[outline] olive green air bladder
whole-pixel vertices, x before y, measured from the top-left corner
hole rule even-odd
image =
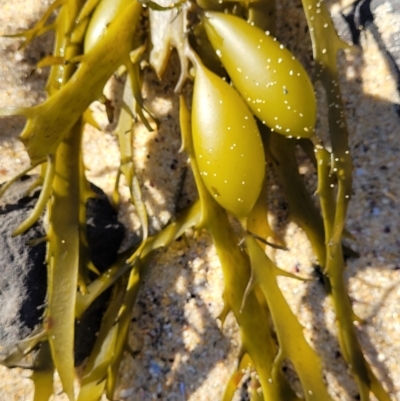
[[[31,216],[16,231],[16,236],[29,228],[46,209],[49,219],[46,236],[48,278],[47,301],[42,324],[0,362],[9,367],[15,366],[33,350],[39,349],[31,378],[35,385],[34,401],[47,401],[53,393],[53,372],[58,371],[63,390],[70,400],[97,401],[104,397],[114,400],[119,366],[124,353],[129,347],[127,341],[131,311],[137,297],[143,274],[152,267],[149,262],[155,250],[169,245],[191,228],[208,231],[218,254],[224,278],[224,310],[221,316],[222,323],[228,312],[233,312],[239,326],[242,346],[236,370],[226,385],[223,401],[231,400],[242,380],[250,374],[251,399],[272,401],[309,400],[323,401],[331,399],[324,376],[325,362],[304,336],[303,328],[290,308],[277,283],[278,276],[302,279],[278,268],[265,253],[268,237],[275,238],[276,246],[284,249],[284,239],[279,239],[268,224],[268,165],[273,165],[289,203],[289,215],[307,234],[324,275],[336,314],[341,352],[357,385],[361,401],[369,400],[371,392],[380,400],[391,400],[364,357],[353,324],[354,316],[343,277],[344,265],[342,242],[346,213],[351,193],[351,162],[336,63],[337,51],[348,47],[337,36],[323,1],[303,0],[303,7],[310,29],[317,74],[328,95],[338,106],[327,110],[332,150],[328,151],[315,135],[316,103],[313,85],[306,71],[285,46],[274,38],[274,4],[273,0],[231,1],[198,0],[198,4],[124,0],[57,0],[33,29],[17,35],[26,38],[24,46],[35,37],[52,29],[55,33],[54,53],[40,62],[51,67],[46,89],[49,97],[42,104],[26,109],[0,110],[0,115],[21,114],[28,119],[20,137],[31,160],[32,167],[41,165],[41,173],[37,183],[43,187]],[[188,155],[199,198],[161,231],[149,237],[147,211],[141,196],[141,184],[135,173],[133,159],[134,122],[141,120],[149,130],[155,128],[141,95],[141,65],[148,63],[161,76],[169,60],[172,46],[177,49],[182,69],[177,91],[193,76],[194,82],[190,105],[180,96],[180,124],[183,150]],[[82,141],[84,123],[95,123],[87,107],[94,101],[102,98],[105,84],[112,74],[127,72],[122,109],[115,133],[120,149],[121,161],[113,197],[115,204],[119,201],[118,184],[120,176],[124,175],[141,225],[142,241],[139,245],[123,254],[107,272],[91,280],[88,271],[95,271],[88,255],[85,227],[85,203],[91,192],[85,176]],[[74,368],[74,325],[100,293],[111,287],[111,296],[94,347],[77,385]],[[320,209],[316,208],[299,174],[295,154],[296,144],[315,149]],[[285,360],[290,361],[299,379],[301,389],[297,394],[281,369]],[[58,12],[52,24],[46,22],[56,8]],[[12,181],[0,189],[3,194]]]

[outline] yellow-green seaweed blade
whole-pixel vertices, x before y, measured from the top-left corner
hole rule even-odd
[[[248,283],[250,279],[250,266],[248,257],[238,245],[238,238],[234,233],[225,211],[214,200],[205,187],[201,178],[194,153],[191,135],[191,125],[190,116],[183,95],[180,100],[180,119],[184,150],[188,153],[197,187],[199,192],[202,217],[201,215],[200,227],[204,227],[210,233],[220,261],[224,277],[225,288],[224,293],[224,298],[226,305],[234,314],[239,324],[242,341],[243,352],[247,352],[252,360],[259,377],[265,401],[288,400],[286,401],[299,400],[284,378],[282,371],[278,371],[275,377],[272,377],[273,362],[278,351],[269,322],[269,313],[265,303],[260,303],[254,291],[249,292],[246,303],[242,308],[242,300]]]
[[[291,360],[296,370],[302,385],[305,399],[308,401],[330,400],[331,398],[328,393],[322,375],[322,366],[321,361],[315,352],[307,342],[304,336],[302,327],[288,305],[277,283],[277,278],[279,271],[251,235],[247,235],[245,241],[246,246],[250,257],[251,267],[253,271],[253,285],[259,285],[267,301],[274,325],[280,347],[279,353],[276,359],[274,369],[280,369],[281,362],[286,358]]]
[[[53,393],[53,385],[54,365],[51,358],[51,354],[49,345],[47,341],[42,343],[32,376],[29,378],[33,381],[35,388],[33,401],[48,401]]]
[[[106,312],[103,318],[101,327],[94,346],[86,366],[82,379],[81,386],[77,401],[97,401],[101,398],[106,386],[107,372],[108,368],[114,357],[114,350],[118,333],[118,327],[115,323],[118,312],[121,307],[125,293],[124,288],[125,279],[121,279],[115,286],[111,300]]]
[[[105,84],[114,71],[128,60],[133,36],[140,16],[141,4],[136,1],[132,2],[123,14],[110,27],[104,36],[90,52],[84,55],[76,72],[66,84],[43,103],[31,109],[25,128],[20,137],[26,148],[33,164],[37,159],[42,159],[49,153],[54,154],[58,145],[91,103],[101,96]]]
[[[56,171],[53,186],[53,196],[50,208],[51,220],[48,236],[49,243],[48,303],[45,315],[45,324],[54,364],[59,374],[63,388],[70,400],[74,400],[74,339],[75,307],[78,281],[79,263],[79,205],[80,201],[79,186],[80,175],[79,166],[79,154],[81,135],[81,125],[79,121],[60,145],[56,155]]]
[[[317,66],[316,79],[321,80],[327,97],[329,130],[332,148],[329,162],[325,151],[320,145],[316,145],[317,164],[319,168],[319,179],[318,190],[324,223],[327,255],[326,260],[325,273],[329,276],[331,287],[331,294],[337,318],[339,333],[339,339],[344,358],[349,365],[359,389],[361,400],[365,401],[369,400],[369,392],[373,392],[379,400],[390,400],[389,396],[365,359],[353,323],[354,315],[343,276],[345,265],[341,245],[348,205],[351,197],[352,185],[352,162],[348,142],[348,134],[339,84],[339,77],[337,63],[337,51],[349,48],[337,35],[327,9],[325,2],[317,0],[302,0],[304,10],[310,30],[313,47],[313,51]],[[336,198],[333,190],[334,184],[328,182],[332,179],[331,175],[337,179],[337,185]]]

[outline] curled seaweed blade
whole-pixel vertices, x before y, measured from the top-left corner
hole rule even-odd
[[[56,173],[55,168],[55,162],[53,157],[49,156],[48,161],[46,165],[46,172],[44,178],[42,189],[39,197],[31,213],[28,218],[17,227],[13,233],[13,237],[19,235],[23,233],[36,223],[41,216],[46,206],[53,189],[53,181]]]
[[[115,23],[111,25],[101,40],[88,53],[83,56],[82,61],[77,70],[69,81],[43,103],[30,109],[28,120],[20,138],[24,144],[33,164],[49,154],[54,154],[58,145],[92,102],[100,97],[104,86],[108,79],[117,68],[124,63],[130,52],[132,40],[141,11],[141,5],[137,1],[133,1]]]
[[[186,35],[187,17],[187,12],[185,8],[180,11],[177,7],[181,2],[175,4],[172,0],[162,0],[157,2],[164,10],[157,10],[151,7],[149,10],[150,32],[150,38],[152,45],[152,49],[150,53],[149,60],[150,64],[154,69],[160,78],[163,74],[167,65],[172,49],[175,48],[179,55],[181,71],[180,77],[176,86],[179,91],[187,77],[188,72],[188,61],[185,53],[184,42],[182,39]]]

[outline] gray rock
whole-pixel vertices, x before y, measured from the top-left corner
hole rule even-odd
[[[42,308],[45,299],[47,275],[44,263],[46,250],[45,242],[33,246],[28,245],[29,241],[45,236],[41,222],[35,225],[25,233],[20,236],[12,237],[12,233],[23,220],[27,218],[35,203],[38,194],[38,190],[30,197],[23,197],[24,193],[32,183],[34,179],[27,179],[14,184],[0,203],[0,235],[2,239],[0,247],[0,343],[2,350],[7,351],[15,342],[27,336],[39,321],[43,312]]]
[[[14,344],[25,337],[40,323],[44,309],[47,283],[47,274],[45,262],[46,246],[45,241],[32,246],[29,242],[45,236],[42,219],[21,236],[12,237],[12,233],[17,227],[30,213],[35,204],[39,190],[28,196],[24,195],[36,178],[27,176],[14,184],[0,201],[0,233],[2,240],[0,244],[0,354],[5,355]],[[107,197],[101,189],[91,186],[98,196],[89,200],[87,206],[87,232],[90,256],[97,269],[102,272],[108,268],[115,260],[125,232],[124,226],[118,221],[116,213],[110,204]],[[76,325],[75,358],[76,364],[80,364],[89,353],[94,342],[96,333],[100,326],[102,316],[109,294],[105,291]]]

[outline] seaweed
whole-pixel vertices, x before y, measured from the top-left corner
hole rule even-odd
[[[278,276],[304,279],[278,268],[268,256],[265,246],[286,249],[283,241],[268,223],[268,166],[273,165],[288,201],[290,218],[302,228],[310,240],[335,310],[341,351],[358,386],[361,400],[368,400],[371,392],[380,400],[391,399],[365,359],[356,335],[354,315],[343,276],[345,267],[342,247],[347,211],[352,189],[352,165],[337,66],[337,53],[350,47],[337,36],[324,1],[302,0],[311,36],[315,65],[313,83],[299,61],[272,36],[275,31],[275,4],[273,0],[165,2],[126,0],[65,0],[54,2],[38,23],[30,30],[11,36],[24,38],[26,47],[32,39],[50,30],[55,32],[54,54],[40,61],[38,65],[51,67],[46,89],[48,97],[42,104],[24,109],[0,110],[0,115],[24,115],[27,121],[20,138],[30,158],[31,167],[2,187],[1,194],[22,174],[39,165],[42,172],[37,183],[42,189],[32,214],[13,234],[19,235],[35,223],[46,209],[49,222],[46,234],[48,279],[47,300],[42,323],[31,335],[16,346],[0,363],[10,368],[39,347],[31,379],[35,385],[35,400],[48,400],[53,392],[53,371],[57,370],[64,390],[70,400],[97,401],[103,396],[113,400],[121,357],[128,346],[127,339],[133,306],[137,299],[142,277],[151,266],[150,261],[156,250],[167,247],[191,229],[208,232],[217,251],[225,283],[223,320],[232,311],[239,325],[242,345],[237,367],[226,387],[224,401],[231,400],[247,369],[253,372],[250,382],[253,400],[331,400],[324,377],[324,361],[307,340],[302,326],[288,304],[278,284]],[[181,150],[188,155],[199,198],[159,232],[150,235],[146,206],[142,199],[141,185],[134,168],[132,143],[135,133],[135,122],[139,120],[150,130],[155,122],[142,97],[141,67],[146,61],[161,78],[170,59],[171,47],[176,49],[180,59],[181,73],[176,89],[179,94],[195,80],[190,109],[184,96],[180,95]],[[113,196],[114,205],[119,205],[119,179],[123,175],[141,225],[141,242],[122,254],[110,269],[101,274],[94,268],[88,253],[84,216],[86,201],[93,194],[86,178],[82,152],[83,127],[85,122],[95,124],[88,108],[92,102],[103,97],[103,89],[109,78],[116,72],[127,75],[122,108],[115,133],[120,149],[120,165]],[[83,373],[77,398],[74,393],[74,324],[101,293],[110,288],[111,295],[96,341]],[[309,154],[318,169],[317,207],[299,174],[295,149],[300,144]],[[324,86],[328,108],[330,149],[315,134],[316,107],[313,86],[317,80]],[[300,380],[301,393],[292,388],[282,369],[284,360],[290,360]],[[46,22],[57,8],[58,12],[54,22]],[[234,164],[237,171],[223,167]],[[245,50],[250,57],[240,57]]]

